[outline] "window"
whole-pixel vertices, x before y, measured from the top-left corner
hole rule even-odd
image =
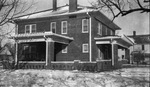
[[[108,31],[106,30],[108,30],[106,26],[105,29],[105,34],[106,36]]]
[[[102,53],[99,47],[98,51],[98,55],[99,59],[102,59]]]
[[[113,35],[113,31],[112,30],[110,31],[111,35]]]
[[[82,22],[82,33],[88,33],[88,19],[83,19]]]
[[[35,33],[36,31],[36,24],[31,24],[33,25],[25,25],[25,33]]]
[[[61,24],[61,33],[63,34],[67,34],[67,21],[62,21]]]
[[[89,44],[83,44],[82,47],[82,52],[84,53],[88,53],[89,50],[88,47],[89,49],[88,45]]]
[[[62,50],[63,48],[62,53],[67,53],[68,49],[68,46],[67,48],[64,44],[62,47]]]
[[[102,35],[102,24],[100,23],[98,23],[98,34],[101,35]]]
[[[26,25],[25,28],[25,33],[30,33],[30,25]]]
[[[53,31],[51,32],[56,33],[56,22],[52,22],[51,24],[51,28],[50,31]]]

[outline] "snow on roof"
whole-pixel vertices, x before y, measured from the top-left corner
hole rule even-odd
[[[121,35],[121,36],[116,35],[114,36],[109,36],[99,37],[93,38],[96,40],[100,40],[113,39],[121,39],[128,43],[132,45],[134,44],[134,40],[133,40],[125,35]]]
[[[26,20],[30,19],[43,18],[58,16],[66,15],[77,14],[83,13],[94,12],[100,12],[99,17],[97,19],[101,21],[103,24],[107,24],[110,28],[116,30],[120,30],[121,28],[114,23],[102,13],[97,9],[93,7],[85,6],[78,5],[77,11],[71,12],[69,12],[69,5],[65,5],[65,6],[58,7],[56,11],[55,11],[52,9],[50,9],[42,11],[36,12],[29,14],[16,17],[14,20],[18,21],[19,20]],[[95,16],[94,14],[91,15]]]
[[[75,14],[89,12],[93,11],[97,11],[99,10],[92,8],[94,7],[80,6],[79,4],[78,9],[78,11],[73,12],[69,12],[69,5],[65,5],[65,6],[58,7],[57,10],[58,11],[53,11],[53,9],[44,10],[44,11],[35,12],[30,14],[24,15],[17,17],[15,18],[18,19],[32,19],[37,18],[50,17],[62,15]]]

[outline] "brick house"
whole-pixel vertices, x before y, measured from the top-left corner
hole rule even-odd
[[[128,48],[133,44],[131,40],[127,37],[125,35],[123,36],[119,36],[115,35],[116,30],[120,30],[120,27],[119,27],[110,20],[103,14],[98,10],[92,7],[85,6],[81,6],[77,4],[77,0],[69,0],[69,5],[61,6],[62,7],[57,7],[57,1],[53,0],[53,8],[48,10],[37,12],[30,14],[21,16],[16,18],[14,21],[17,25],[16,32],[15,36],[13,37],[16,42],[16,63],[29,63],[26,65],[37,65],[37,67],[41,65],[45,68],[54,68],[58,67],[53,65],[56,64],[72,64],[76,65],[76,62],[81,63],[96,63],[96,61],[100,61],[103,62],[107,65],[107,64],[111,67],[117,67],[119,62],[118,57],[118,49],[125,49],[127,59],[129,56],[129,50]],[[17,57],[20,55],[18,54],[22,54],[21,57]],[[21,48],[24,51],[20,51]],[[29,68],[29,66],[26,67]]]

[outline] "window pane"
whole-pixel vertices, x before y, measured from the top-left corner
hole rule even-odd
[[[102,24],[100,23],[98,23],[98,34],[102,35]]]
[[[51,31],[54,33],[56,33],[56,24],[57,23],[53,22],[51,24]]]
[[[87,33],[88,31],[88,19],[83,19],[82,22],[82,33]]]
[[[36,32],[36,25],[31,25],[31,27],[32,33]]]
[[[67,29],[65,28],[63,28],[63,33],[66,33],[67,31]]]
[[[31,26],[27,25],[25,27],[25,33],[30,33],[30,27]]]
[[[67,34],[67,21],[63,21],[62,24],[62,34]]]
[[[83,44],[83,53],[88,53],[88,44]]]

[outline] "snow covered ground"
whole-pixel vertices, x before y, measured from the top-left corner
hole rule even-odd
[[[145,67],[141,68],[125,68],[117,70],[112,71],[98,72],[90,73],[92,72],[74,71],[70,71],[52,70],[18,70],[12,71],[4,70],[0,70],[0,87],[150,87],[150,69]]]

